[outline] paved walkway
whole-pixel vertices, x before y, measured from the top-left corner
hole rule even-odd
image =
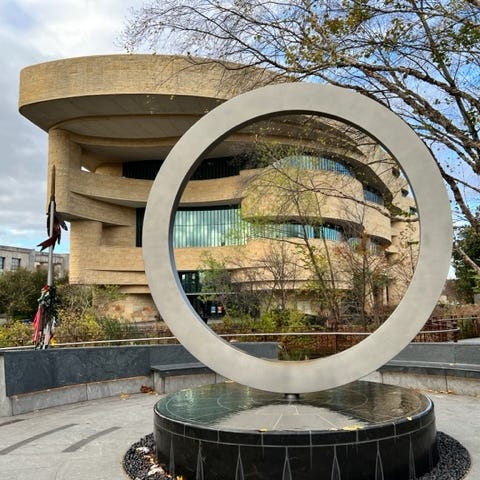
[[[132,444],[153,430],[153,406],[159,396],[148,394],[137,394],[129,396],[114,397],[44,410],[18,416],[0,418],[0,479],[7,480],[123,480],[128,478],[122,467],[123,456]]]
[[[459,343],[471,344],[475,344],[476,345],[480,344],[480,338],[468,338],[470,339],[465,339],[459,340]]]
[[[127,480],[121,464],[125,453],[131,445],[153,429],[153,405],[159,397],[154,394],[136,394],[129,396],[121,396],[49,409],[13,417],[0,417],[0,479],[8,480]],[[480,398],[426,392],[432,399],[436,407],[437,428],[459,440],[470,452],[474,464],[466,479],[477,480],[480,476]]]

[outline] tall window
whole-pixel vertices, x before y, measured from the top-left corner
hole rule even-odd
[[[343,232],[343,228],[337,225],[327,224],[315,228],[315,238],[322,238],[328,240],[337,241],[341,241],[344,237]]]
[[[178,272],[181,284],[186,294],[193,293],[197,293],[201,292],[201,277],[202,272],[198,271],[186,271],[182,272]]]
[[[19,258],[12,257],[11,262],[11,270],[14,271],[18,270],[20,268],[21,264],[21,259]]]
[[[367,186],[364,186],[363,191],[364,200],[367,201],[375,203],[379,205],[384,205],[384,200],[382,194],[376,190],[371,187]]]
[[[5,257],[0,257],[0,271],[3,271],[5,268]]]
[[[369,250],[370,254],[375,255],[379,255],[383,253],[385,249],[385,245],[377,239],[372,237],[370,237],[368,247],[369,245]]]
[[[324,224],[319,226],[305,225],[292,222],[288,223],[272,223],[255,225],[242,220],[239,205],[233,206],[200,207],[190,208],[179,208],[176,213],[173,231],[173,248],[210,247],[240,245],[245,244],[249,238],[320,238],[333,241],[341,241],[344,237],[342,227],[332,224]],[[137,211],[136,247],[142,246],[142,233],[145,209],[140,207]]]
[[[326,156],[298,155],[285,157],[274,163],[274,166],[278,168],[289,168],[287,167],[309,170],[316,170],[331,171],[342,175],[353,176],[352,172],[348,166],[342,161]]]
[[[233,206],[198,207],[188,208],[179,208],[176,213],[173,232],[173,248],[200,247],[210,247],[234,245],[243,245],[246,241],[248,229],[248,224],[241,219],[239,205]],[[142,246],[142,233],[145,209],[140,207],[137,211],[136,246]]]
[[[208,247],[245,244],[245,227],[240,215],[240,209],[237,204],[236,206],[225,206],[190,208],[179,208],[176,214],[173,232],[173,246],[177,248],[188,247]]]
[[[317,238],[335,241],[341,241],[344,237],[342,227],[332,224],[324,224],[319,226],[305,225],[294,223],[283,223],[279,224],[265,224],[252,226],[250,230],[250,236],[264,238]]]

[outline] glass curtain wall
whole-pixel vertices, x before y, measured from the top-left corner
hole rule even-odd
[[[223,207],[217,207],[181,208],[177,210],[174,224],[173,237],[173,244],[174,248],[202,247],[212,247],[244,244],[246,240],[246,232],[245,223],[241,219],[239,206],[227,206]]]
[[[349,167],[345,163],[340,160],[325,156],[301,155],[293,155],[282,158],[272,165],[277,168],[295,168],[305,170],[318,170],[335,172],[336,173],[347,176],[353,176],[353,174]]]
[[[212,247],[239,245],[243,245],[251,238],[319,238],[334,241],[343,241],[344,235],[342,227],[334,224],[326,224],[318,226],[297,224],[293,222],[277,224],[259,224],[255,225],[242,220],[240,206],[227,206],[184,208],[177,209],[173,232],[173,248]],[[140,247],[142,243],[142,231],[145,208],[137,209],[137,225],[136,246]]]

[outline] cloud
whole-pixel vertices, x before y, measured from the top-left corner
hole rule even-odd
[[[26,66],[62,58],[111,53],[123,53],[115,42],[132,7],[140,7],[142,0],[131,0],[127,3],[110,0],[17,0],[8,1],[0,0],[0,55],[2,62],[0,73],[0,140],[2,147],[0,158],[2,185],[0,192],[0,244],[32,248],[46,238],[46,190],[47,134],[20,115],[18,111],[18,87],[20,70]],[[61,252],[68,251],[68,234],[60,247],[55,250]]]

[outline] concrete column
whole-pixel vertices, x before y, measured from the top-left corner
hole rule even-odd
[[[47,192],[47,203],[49,200],[51,192],[52,167],[55,166],[55,193],[58,212],[70,212],[70,187],[69,174],[71,170],[79,172],[81,167],[81,146],[70,140],[69,135],[66,131],[59,129],[51,129],[49,133],[48,160],[48,168],[47,177],[48,181]]]
[[[89,258],[95,254],[97,247],[101,245],[102,235],[102,222],[85,220],[81,221],[78,220],[70,223],[70,247],[69,270],[69,279],[70,283],[87,283],[85,277],[86,270],[91,269]]]

